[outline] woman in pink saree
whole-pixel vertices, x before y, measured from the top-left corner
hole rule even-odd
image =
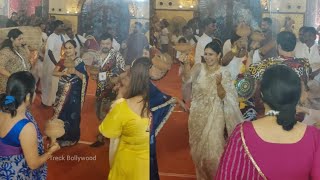
[[[271,179],[282,180],[284,179],[297,180],[320,179],[320,131],[314,127],[306,125],[296,121],[295,117],[296,111],[296,106],[300,99],[302,86],[300,79],[296,73],[289,67],[282,65],[276,65],[267,69],[263,75],[261,83],[261,95],[266,111],[266,116],[252,122],[245,122],[238,125],[233,132],[231,136],[221,159],[215,180],[228,179]]]

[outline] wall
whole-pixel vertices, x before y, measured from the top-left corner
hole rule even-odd
[[[270,1],[268,0],[263,4],[266,9],[267,6],[267,10],[268,12],[281,13],[304,13],[306,12],[306,8],[307,0],[281,0],[275,1],[277,0]]]
[[[0,4],[5,4],[9,3],[9,10],[8,15],[11,16],[11,13],[14,12],[18,12],[20,10],[24,10],[29,16],[33,14],[35,14],[35,7],[41,5],[41,0],[7,0],[1,0]]]
[[[280,28],[283,27],[285,18],[288,17],[292,18],[295,21],[294,32],[297,36],[298,35],[298,31],[300,27],[302,27],[305,23],[305,14],[308,8],[307,5],[307,0],[298,0],[300,1],[292,0],[284,0],[280,1],[271,1],[271,5],[268,1],[264,1],[267,3],[263,4],[262,4],[264,8],[263,17],[269,17],[273,19],[274,23],[274,28],[275,32],[279,32]]]
[[[49,13],[52,14],[75,14],[80,13],[80,10],[78,6],[79,0],[50,0],[49,3]]]
[[[164,18],[169,20],[176,16],[180,16],[184,18],[187,21],[191,19],[192,19],[193,15],[193,11],[188,11],[172,10],[156,10],[156,13],[158,17],[162,19]]]
[[[0,15],[7,16],[8,16],[8,0],[0,0]]]
[[[76,32],[77,32],[78,24],[78,16],[80,13],[80,9],[79,11],[78,6],[79,0],[50,0],[49,3],[49,14],[52,15],[56,16],[56,19],[64,21],[65,25],[68,26],[72,26],[73,31]]]
[[[171,20],[173,17],[178,16],[182,17],[187,21],[193,18],[193,13],[195,9],[196,11],[197,5],[197,1],[193,0],[155,0],[153,6],[157,15],[160,19],[164,19]]]
[[[302,13],[275,13],[270,15],[269,13],[263,13],[263,17],[270,17],[273,21],[273,27],[275,31],[276,32],[278,33],[279,32],[281,27],[283,27],[284,23],[286,17],[289,17],[295,21],[294,30],[295,35],[297,36],[298,34],[299,28],[303,26],[304,22],[304,14]]]
[[[57,20],[61,20],[66,24],[64,25],[69,27],[72,26],[73,31],[76,32],[78,31],[78,16],[76,15],[67,15],[55,14],[51,14],[55,16]]]

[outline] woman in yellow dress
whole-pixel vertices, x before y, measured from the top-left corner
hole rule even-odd
[[[112,108],[103,121],[99,128],[100,131],[105,137],[110,138],[109,155],[110,171],[108,177],[109,180],[149,180],[149,151],[149,128],[151,121],[148,110],[149,94],[149,69],[151,66],[151,61],[147,58],[143,57],[134,61],[128,73],[128,79],[122,83],[123,87],[126,93],[122,96],[127,98],[120,98],[113,103]]]

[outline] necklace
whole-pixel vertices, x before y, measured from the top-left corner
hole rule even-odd
[[[28,70],[27,67],[27,66],[24,59],[18,52],[19,51],[14,50],[15,53],[17,53],[15,54],[19,56],[19,59],[22,64],[24,68],[24,70],[28,71],[26,70]]]
[[[217,71],[220,67],[221,66],[217,64],[217,65],[210,66],[206,65],[206,68],[209,73],[213,73]]]

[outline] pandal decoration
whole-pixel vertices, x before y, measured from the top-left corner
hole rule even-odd
[[[51,145],[53,145],[56,141],[56,139],[61,137],[65,134],[64,123],[62,120],[58,119],[50,119],[52,120],[48,120],[45,126],[45,128],[44,132],[51,140]]]

